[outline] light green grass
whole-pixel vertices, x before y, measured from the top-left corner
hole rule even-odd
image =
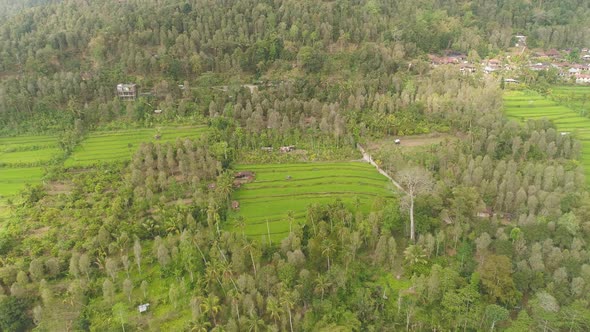
[[[202,126],[197,126],[193,127],[170,127],[157,129],[153,128],[135,129],[115,131],[95,132],[90,134],[74,151],[65,163],[65,167],[78,166],[91,166],[95,164],[130,160],[133,154],[142,143],[149,142],[163,142],[174,141],[178,138],[196,138],[202,135],[206,131],[206,127]],[[155,139],[155,135],[159,133],[162,137],[158,140]]]
[[[582,148],[580,160],[585,169],[586,173],[587,183],[590,184],[590,118],[584,117],[577,112],[568,107],[559,104],[554,101],[546,99],[534,92],[530,91],[509,91],[504,94],[504,108],[505,112],[509,117],[523,122],[529,119],[547,119],[553,122],[558,130],[564,132],[572,132],[582,143]],[[584,91],[584,93],[590,93],[590,88],[586,87],[559,87],[552,90],[554,95],[568,91]]]
[[[46,148],[44,149],[28,151],[21,151],[0,153],[0,164],[9,164],[38,163],[46,163],[61,153],[61,150],[57,148]]]
[[[293,211],[296,222],[304,220],[308,206],[313,203],[330,203],[340,198],[347,207],[353,208],[358,200],[360,210],[367,212],[374,200],[380,197],[393,197],[394,193],[392,186],[388,179],[379,174],[371,165],[358,162],[343,162],[339,163],[311,163],[289,164],[251,165],[240,165],[236,167],[236,171],[253,171],[255,175],[255,181],[244,185],[235,191],[233,199],[240,203],[240,210],[230,212],[230,220],[234,220],[238,216],[244,217],[247,225],[244,234],[254,238],[266,238],[269,229],[272,241],[279,240],[289,232],[288,212]],[[235,230],[237,225],[232,224]]]

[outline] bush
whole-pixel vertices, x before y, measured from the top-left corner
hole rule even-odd
[[[28,302],[26,299],[22,299],[10,296],[0,301],[0,328],[4,331],[25,331],[31,326],[31,318],[27,316],[26,312],[28,307]]]

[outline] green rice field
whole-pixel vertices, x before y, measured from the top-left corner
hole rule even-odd
[[[509,118],[515,119],[519,121],[524,121],[528,119],[540,119],[545,118],[553,122],[559,131],[574,133],[576,138],[582,142],[582,150],[581,163],[585,167],[587,180],[590,185],[590,118],[582,116],[577,112],[552,100],[547,99],[533,91],[509,91],[504,94],[504,109]],[[566,87],[569,88],[586,89],[590,90],[590,88],[580,87]],[[564,87],[561,91],[566,91]]]
[[[206,126],[196,126],[192,127],[169,127],[156,129],[152,128],[135,129],[112,131],[100,131],[91,133],[74,151],[65,163],[65,167],[82,167],[95,165],[101,163],[116,162],[130,160],[136,149],[144,142],[165,142],[187,137],[196,138],[203,134],[206,130]],[[162,137],[158,140],[155,139],[155,135],[159,133]]]
[[[0,137],[0,166],[5,166],[12,167],[24,165],[25,166],[37,166],[45,164],[60,153],[57,143],[57,137],[53,136],[18,136],[16,137]]]
[[[369,164],[358,162],[342,162],[336,163],[267,164],[263,165],[240,165],[236,167],[236,171],[251,171],[255,173],[255,181],[245,184],[235,191],[233,199],[240,203],[239,211],[231,211],[229,220],[234,220],[238,216],[243,216],[246,222],[245,234],[249,236],[264,239],[269,231],[273,240],[278,240],[288,234],[289,230],[288,212],[293,210],[295,221],[303,220],[306,215],[306,208],[313,203],[330,203],[339,198],[347,205],[352,207],[357,199],[361,202],[360,209],[366,212],[377,197],[394,197],[393,185]],[[233,224],[234,230],[238,227]]]
[[[558,103],[573,109],[586,115],[590,114],[590,86],[557,86],[551,88],[550,98]]]
[[[28,184],[39,184],[43,176],[43,170],[42,166],[47,164],[50,160],[58,156],[61,152],[58,147],[57,142],[57,137],[53,136],[18,136],[14,137],[0,137],[0,216],[6,212],[5,203],[5,199],[16,194]]]

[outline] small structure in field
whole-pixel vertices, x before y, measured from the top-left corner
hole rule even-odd
[[[273,151],[273,147],[262,147],[261,150],[264,151],[270,152]]]
[[[239,202],[234,200],[233,202],[232,200],[231,206],[233,210],[239,210],[240,206]]]
[[[280,152],[286,153],[294,151],[296,149],[295,146],[291,145],[292,146],[284,146],[280,147]]]
[[[147,304],[142,304],[138,306],[138,311],[141,313],[143,313],[147,311],[150,305],[149,303],[145,303]]]
[[[233,184],[235,188],[240,188],[242,184],[248,183],[253,181],[255,177],[255,173],[250,171],[241,171],[236,173],[235,172]]]
[[[248,171],[239,171],[241,172],[237,172],[234,177],[236,178],[234,179],[253,179],[255,175],[254,172]]]
[[[160,109],[156,110],[154,110],[154,114],[161,114],[162,112],[162,110]]]
[[[126,101],[132,101],[136,100],[137,96],[137,85],[133,83],[129,83],[127,84],[118,84],[117,87],[117,94],[120,99]]]
[[[216,184],[215,183],[211,183],[208,185],[208,189],[213,190],[216,188]]]
[[[397,146],[398,145],[401,143],[401,140],[399,139],[395,139],[394,142]]]
[[[157,134],[153,137],[157,140],[160,140],[161,139],[161,135],[159,134]]]

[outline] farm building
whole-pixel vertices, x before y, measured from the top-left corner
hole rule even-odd
[[[117,94],[120,99],[126,101],[132,101],[136,100],[137,96],[137,85],[135,84],[118,84],[117,87]]]

